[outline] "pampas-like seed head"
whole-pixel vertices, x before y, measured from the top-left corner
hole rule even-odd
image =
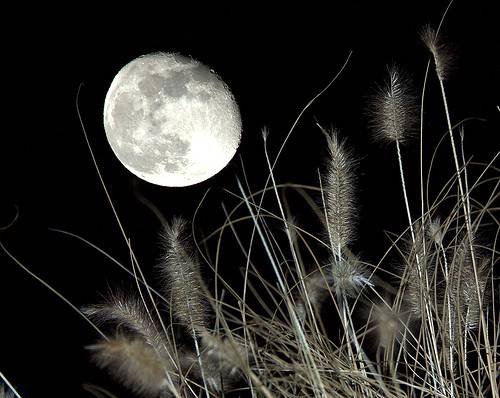
[[[152,347],[139,339],[131,339],[121,336],[117,336],[108,340],[104,340],[87,348],[92,351],[92,357],[95,362],[101,369],[105,369],[118,381],[128,388],[137,393],[147,397],[157,397],[168,390],[168,384],[166,373],[174,371],[166,366],[167,361],[162,361]]]
[[[480,318],[481,302],[485,296],[486,284],[488,273],[488,259],[475,255],[477,267],[477,285],[470,247],[474,240],[469,237],[465,237],[457,248],[451,261],[450,282],[450,295],[452,299],[452,307],[454,322],[461,320],[461,324],[468,330],[473,330],[477,328]]]
[[[441,224],[441,221],[439,217],[435,218],[429,222],[428,228],[428,232],[429,238],[433,240],[437,245],[441,246],[443,243],[443,236],[444,238],[443,228]]]
[[[434,60],[436,73],[438,77],[438,79],[442,81],[446,80],[449,71],[452,58],[449,48],[444,45],[440,42],[438,38],[437,33],[431,26],[427,25],[422,29],[420,37],[423,42],[432,55]]]
[[[371,119],[370,126],[373,131],[375,140],[385,142],[392,142],[397,141],[402,144],[412,136],[415,129],[417,108],[416,97],[413,93],[411,82],[408,76],[398,66],[394,65],[388,68],[389,78],[383,86],[379,86],[376,93],[372,98],[368,110],[369,115]]]
[[[148,344],[153,347],[159,352],[164,351],[164,340],[159,328],[152,320],[147,312],[143,302],[134,296],[128,296],[121,292],[115,292],[109,296],[104,303],[90,306],[82,309],[84,314],[99,324],[109,322],[123,328],[144,340]]]
[[[186,328],[200,332],[204,332],[208,327],[208,308],[199,268],[199,264],[195,256],[191,254],[185,234],[186,226],[186,222],[180,218],[174,218],[171,224],[166,226],[164,234],[165,246],[165,255],[163,260],[159,267],[166,286],[167,296],[171,301],[171,308],[174,315]]]
[[[351,254],[348,256],[343,256],[339,259],[334,256],[331,270],[335,289],[337,295],[345,295],[349,297],[355,297],[364,287],[372,285],[369,279],[369,273],[358,258]]]
[[[373,314],[375,323],[379,345],[384,348],[387,349],[392,346],[395,340],[399,338],[402,326],[402,317],[386,304],[382,303],[378,305],[375,305]]]
[[[250,353],[246,352],[243,344],[239,344],[236,340],[223,339],[220,337],[204,332],[201,341],[203,346],[202,359],[204,374],[212,390],[221,392],[234,385],[240,378],[240,369],[249,367],[247,359]],[[198,361],[196,360],[194,368],[195,372],[198,370]]]
[[[464,276],[463,287],[462,285],[463,296],[462,300],[467,308],[466,316],[464,320],[465,326],[467,330],[473,330],[477,329],[479,324],[481,307],[485,305],[485,301],[487,301],[487,289],[488,267],[490,260],[489,258],[484,258],[479,261],[477,272],[479,291],[476,284],[474,272],[472,263],[465,271]]]
[[[411,237],[407,237],[403,252],[405,259],[405,266],[407,283],[405,299],[412,314],[418,318],[422,317],[424,313],[425,302],[429,297],[432,302],[435,291],[427,289],[427,283],[431,280],[435,266],[435,259],[436,251],[432,249],[429,234],[425,233],[424,228],[421,223],[416,223],[414,227],[414,241]]]
[[[330,156],[327,163],[326,180],[323,188],[324,190],[327,221],[327,229],[332,249],[337,252],[352,242],[355,235],[354,225],[356,220],[355,213],[355,189],[356,177],[354,171],[356,162],[350,152],[346,147],[345,142],[338,139],[338,131],[334,130],[327,132],[322,129],[326,136]]]

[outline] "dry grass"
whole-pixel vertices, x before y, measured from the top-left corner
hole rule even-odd
[[[166,226],[165,245],[168,253],[160,268],[170,316],[159,311],[147,286],[139,289],[149,316],[127,328],[133,333],[92,346],[98,364],[144,396],[220,396],[224,394],[273,397],[350,396],[383,397],[432,396],[498,396],[498,348],[500,331],[495,291],[498,287],[494,269],[498,262],[495,240],[500,228],[495,214],[500,180],[492,163],[473,166],[464,162],[465,155],[458,152],[448,114],[449,130],[456,169],[433,203],[421,198],[422,214],[415,218],[410,213],[400,143],[411,145],[420,111],[410,78],[394,65],[385,84],[380,86],[369,104],[370,126],[378,140],[396,143],[398,164],[409,224],[400,234],[396,234],[383,259],[375,263],[365,262],[349,248],[356,239],[357,203],[356,157],[339,131],[323,129],[329,156],[318,187],[278,185],[274,179],[272,163],[265,148],[269,169],[268,183],[262,191],[252,193],[239,180],[237,192],[227,191],[235,201],[222,226],[202,242],[205,248],[213,241],[218,252],[202,251],[194,237],[179,239],[187,222],[176,219]],[[244,283],[242,290],[232,288],[217,270],[225,254],[219,249],[229,233],[238,243],[246,264],[242,272]],[[284,203],[284,188],[300,190],[319,218],[323,230],[309,231],[297,226],[293,212]],[[423,38],[433,57],[446,111],[447,106],[444,88],[445,65],[449,62],[435,32],[426,28]],[[215,287],[205,287],[199,272],[199,263],[215,271]],[[163,350],[174,353],[176,361],[163,359],[163,375],[158,369],[157,354]],[[138,361],[144,361],[144,381],[137,370],[132,378],[124,376],[137,366]],[[479,187],[489,192],[484,203],[474,196]],[[90,313],[105,315],[108,307],[96,306]],[[108,321],[121,325],[123,316],[107,316]],[[275,198],[275,207],[264,207],[265,198]],[[134,358],[129,355],[141,346],[145,352]],[[238,231],[251,229],[250,240]],[[256,255],[257,247],[263,250],[264,260]],[[199,250],[193,255],[193,243]]]
[[[434,30],[427,27],[422,36],[432,55],[447,115],[455,170],[433,201],[420,197],[422,214],[412,216],[404,177],[400,143],[411,145],[420,111],[409,78],[397,68],[390,68],[386,85],[381,85],[370,105],[371,125],[377,138],[396,144],[408,224],[395,234],[382,260],[370,262],[353,252],[352,244],[356,239],[357,203],[356,158],[339,131],[324,131],[329,157],[316,188],[276,183],[268,153],[269,177],[264,189],[252,193],[245,182],[238,181],[238,191],[227,191],[234,203],[222,225],[202,242],[187,233],[189,224],[179,217],[164,226],[165,254],[158,267],[161,275],[158,292],[148,285],[133,254],[129,271],[134,277],[137,293],[116,293],[103,303],[85,308],[82,313],[103,333],[100,341],[88,347],[95,362],[132,391],[144,397],[248,396],[288,397],[498,397],[500,319],[498,315],[498,251],[495,243],[500,229],[497,212],[500,178],[494,163],[467,164],[462,147],[455,144],[457,127],[452,127],[448,112],[444,85],[449,59]],[[244,258],[241,290],[228,284],[219,270],[225,254],[220,248],[227,235],[236,241]],[[284,205],[285,188],[301,192],[323,226],[321,230],[307,230],[296,223],[293,211]],[[213,287],[203,280],[199,268],[213,271]],[[264,206],[272,198],[274,205]]]

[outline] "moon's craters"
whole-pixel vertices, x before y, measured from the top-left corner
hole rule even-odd
[[[104,124],[108,140],[117,157],[131,172],[148,181],[159,185],[172,186],[182,186],[194,184],[209,178],[221,170],[232,158],[239,144],[241,129],[241,122],[238,107],[228,88],[216,74],[203,64],[188,58],[175,54],[156,53],[137,58],[125,66],[117,75],[113,81],[106,97],[104,112]]]

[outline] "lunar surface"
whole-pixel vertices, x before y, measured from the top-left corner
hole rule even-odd
[[[116,156],[130,172],[151,183],[164,186],[176,187],[192,185],[208,179],[224,168],[234,155],[239,145],[241,134],[241,120],[239,110],[234,98],[226,84],[207,66],[193,59],[170,53],[154,53],[136,58],[121,69],[112,82],[106,97],[104,107],[104,126],[107,138]]]

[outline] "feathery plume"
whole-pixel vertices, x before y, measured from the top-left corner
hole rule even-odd
[[[450,282],[449,288],[452,301],[451,305],[453,314],[453,318],[454,324],[458,327],[457,321],[460,320],[462,326],[469,330],[474,330],[478,325],[480,317],[480,310],[482,306],[480,300],[483,301],[485,294],[488,271],[488,267],[489,259],[476,257],[479,265],[477,269],[477,286],[476,280],[470,247],[471,245],[470,240],[475,240],[467,236],[462,241],[451,259]]]
[[[435,218],[429,222],[428,227],[428,231],[427,231],[430,239],[432,240],[439,246],[443,245],[443,239],[444,235],[443,230],[441,223],[441,221],[439,217]]]
[[[449,49],[449,48],[442,44],[438,38],[437,33],[430,25],[426,25],[422,30],[420,35],[421,39],[427,48],[431,53],[434,60],[436,73],[440,81],[446,80],[450,67],[453,58]]]
[[[389,349],[400,336],[403,321],[401,315],[393,310],[393,309],[386,304],[382,303],[374,306],[374,310],[373,315],[375,323],[378,340],[380,346],[385,349]]]
[[[370,117],[370,127],[374,134],[374,138],[379,141],[386,142],[392,142],[397,141],[402,144],[411,137],[415,129],[416,123],[416,114],[418,109],[416,101],[416,97],[413,92],[411,81],[407,75],[398,66],[394,65],[388,68],[389,77],[384,86],[379,86],[376,92],[371,99],[368,109],[368,113]]]
[[[235,340],[230,341],[229,339],[206,332],[202,336],[202,340],[207,356],[214,358],[221,362],[228,373],[235,373],[236,369],[246,366],[246,360],[249,354],[245,351],[244,346],[239,343]]]
[[[164,261],[160,265],[160,270],[166,286],[167,294],[171,301],[171,306],[174,316],[185,326],[190,330],[194,330],[198,332],[204,332],[208,327],[208,308],[199,268],[199,264],[195,256],[190,253],[185,232],[186,226],[186,222],[182,219],[177,217],[173,219],[172,223],[166,226],[164,231],[165,249]]]
[[[164,340],[159,328],[152,320],[147,312],[143,302],[139,299],[133,296],[127,296],[121,292],[115,292],[109,296],[104,303],[86,307],[82,309],[83,313],[98,324],[110,322],[120,327],[124,327],[130,332],[142,338],[148,344],[159,352],[165,351]]]
[[[406,295],[406,300],[413,315],[420,319],[425,312],[425,301],[430,297],[431,302],[434,294],[432,290],[428,291],[427,286],[432,277],[435,265],[433,258],[436,254],[436,250],[431,250],[432,246],[429,241],[429,235],[424,233],[424,229],[421,223],[416,223],[414,230],[414,239],[408,238],[405,245],[406,247],[403,251],[405,258],[406,276],[407,280]]]
[[[338,131],[334,130],[328,133],[321,129],[326,136],[330,156],[328,160],[326,180],[324,188],[327,222],[327,229],[333,253],[331,257],[331,271],[335,289],[338,295],[355,296],[363,286],[370,285],[368,274],[360,262],[346,247],[354,240],[354,225],[356,220],[355,213],[355,191],[356,177],[354,172],[357,162],[353,157],[350,151],[346,148],[345,141],[340,141],[338,137]]]
[[[369,272],[355,255],[351,254],[347,256],[343,255],[340,259],[336,257],[333,258],[332,270],[331,270],[334,282],[334,287],[337,295],[341,295],[344,294],[349,297],[355,297],[363,287],[372,286],[372,285],[369,279]]]
[[[481,307],[484,306],[485,302],[487,299],[487,285],[489,258],[484,258],[479,260],[479,265],[477,271],[477,275],[479,290],[479,292],[476,283],[472,262],[464,271],[462,289],[463,298],[460,300],[464,303],[467,310],[464,322],[467,330],[473,330],[477,328],[479,324]]]
[[[156,397],[167,392],[169,383],[166,375],[168,371],[173,380],[174,369],[166,366],[170,360],[162,360],[151,346],[140,339],[130,339],[123,336],[117,336],[108,340],[103,340],[97,344],[87,347],[92,353],[92,359],[101,369],[105,369],[119,382],[136,393],[149,397]]]
[[[327,132],[322,129],[326,137],[329,151],[329,157],[327,165],[326,180],[324,188],[326,212],[327,218],[327,228],[333,251],[339,252],[346,246],[351,243],[354,238],[355,233],[354,228],[355,218],[355,189],[356,177],[354,171],[356,162],[350,152],[346,147],[345,140],[340,141],[338,137],[338,131],[334,130]]]
[[[202,336],[202,343],[203,347],[202,358],[203,370],[207,383],[212,390],[218,392],[226,391],[240,379],[240,369],[247,366],[246,360],[248,355],[245,351],[243,346],[236,343],[236,341],[231,342],[227,339],[222,339],[205,331]],[[194,376],[199,378],[201,374],[198,361],[193,357],[193,366]]]

